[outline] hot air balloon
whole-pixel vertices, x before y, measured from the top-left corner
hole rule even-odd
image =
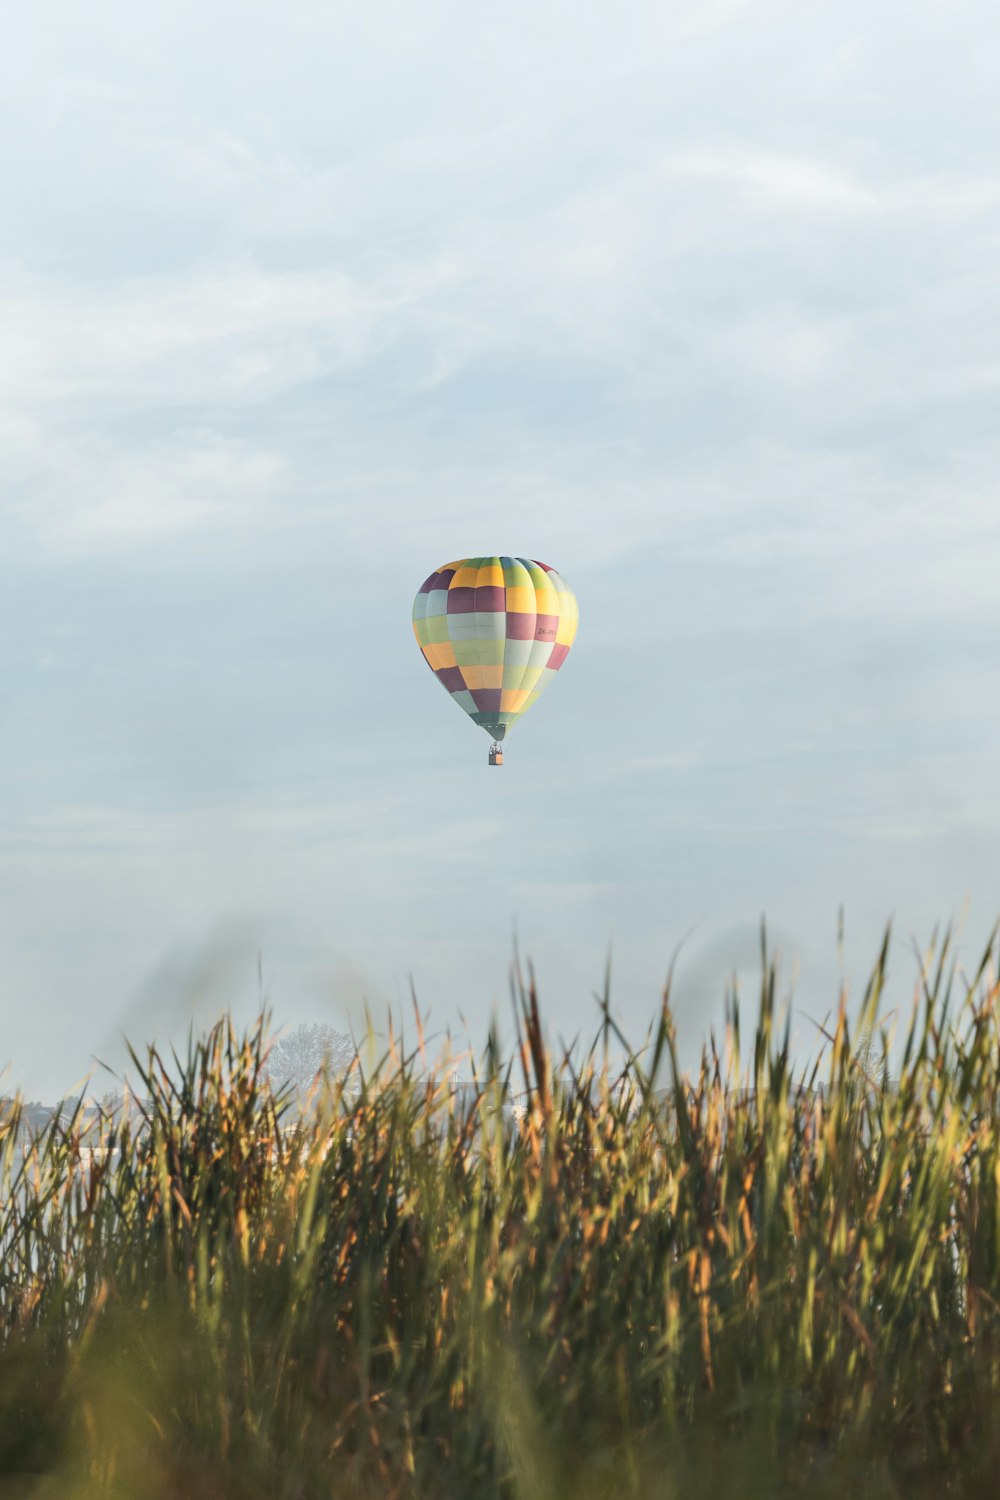
[[[576,636],[578,617],[577,600],[560,574],[545,564],[529,559],[496,556],[470,558],[448,563],[429,576],[421,586],[413,605],[413,629],[426,662],[456,703],[491,736],[489,765],[503,765],[502,742],[523,713],[531,707],[562,665]]]

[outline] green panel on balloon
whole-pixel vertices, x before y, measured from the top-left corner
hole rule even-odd
[[[482,643],[475,639],[459,639],[452,642],[456,663],[461,667],[479,666],[480,662],[480,652]]]
[[[448,616],[443,614],[426,617],[421,624],[427,633],[427,644],[440,644],[449,640],[448,625]]]
[[[478,660],[481,666],[495,666],[502,667],[504,663],[504,657],[505,639],[480,639],[477,643],[479,653]]]

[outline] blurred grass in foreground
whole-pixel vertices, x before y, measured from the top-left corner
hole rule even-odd
[[[482,1098],[471,1116],[449,1102],[448,1063],[391,1049],[379,1066],[322,1089],[301,1119],[264,1079],[265,1022],[241,1037],[224,1021],[180,1059],[150,1051],[140,1067],[144,1121],[105,1117],[97,1141],[58,1121],[25,1152],[15,1109],[0,1127],[0,1500],[4,1497],[428,1497],[597,1500],[602,1497],[844,1496],[991,1494],[1000,1457],[1000,1154],[996,1127],[1000,1073],[1000,995],[992,943],[976,976],[962,980],[945,943],[921,974],[913,1016],[889,1077],[889,1038],[876,1021],[887,956],[883,947],[852,1038],[843,1002],[818,1062],[797,1073],[775,1011],[775,971],[764,956],[759,1020],[747,1039],[731,996],[725,1038],[707,1043],[697,1076],[676,1077],[669,996],[646,1047],[612,1077],[605,1058],[621,1049],[608,1008],[590,1053],[558,1058],[546,1048],[533,983],[515,982],[520,1045],[505,1063],[492,1043],[481,1063]],[[508,1078],[527,1106],[518,1131],[498,1107]]]

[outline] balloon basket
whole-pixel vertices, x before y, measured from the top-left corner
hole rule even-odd
[[[503,751],[500,743],[495,743],[490,747],[489,756],[489,766],[503,766]]]

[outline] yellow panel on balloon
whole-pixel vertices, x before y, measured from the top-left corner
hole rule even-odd
[[[470,665],[463,668],[463,675],[467,688],[471,690],[488,689],[502,689],[503,665],[489,666],[474,666]]]
[[[456,666],[456,660],[453,646],[449,640],[445,642],[428,644],[423,649],[424,655],[429,664],[435,671],[443,668]]]
[[[536,595],[533,587],[526,586],[508,586],[506,590],[505,603],[507,612],[532,613],[536,612]]]
[[[476,587],[504,587],[504,577],[503,568],[498,559],[493,559],[478,568],[478,575],[476,581]]]
[[[477,586],[479,570],[478,566],[464,563],[456,572],[450,583],[449,588],[468,587],[473,588]]]
[[[561,614],[556,635],[556,644],[571,646],[577,633],[578,621],[575,613],[566,612],[565,616]]]

